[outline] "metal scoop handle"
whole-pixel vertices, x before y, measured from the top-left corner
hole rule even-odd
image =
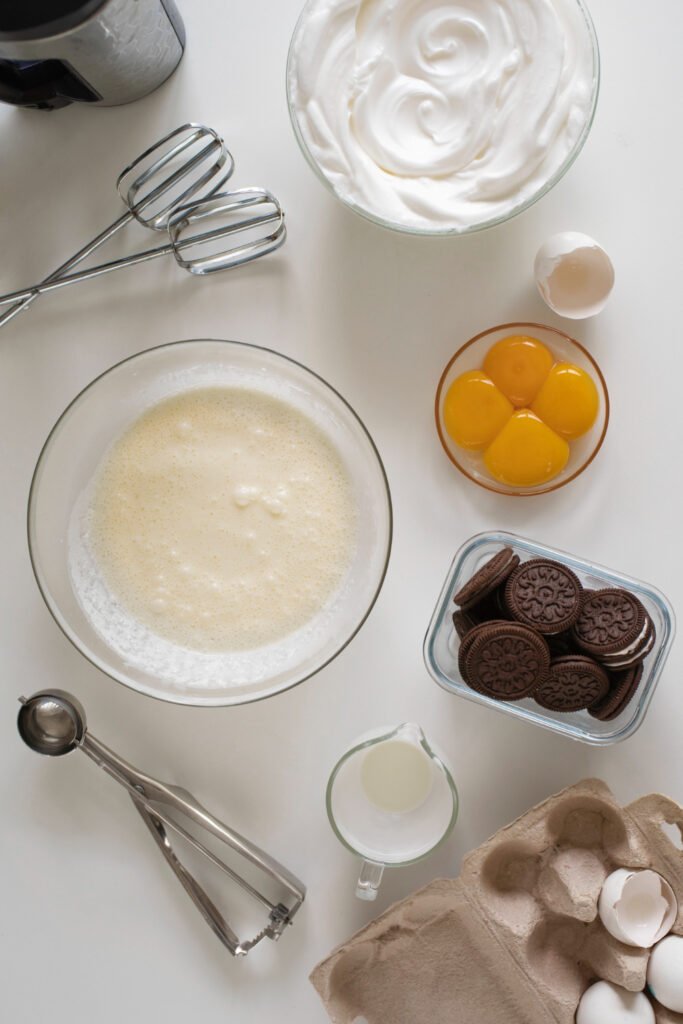
[[[214,933],[233,955],[238,956],[241,949],[238,937],[225,920],[223,916],[201,887],[178,859],[167,836],[163,823],[142,803],[133,798],[133,803],[149,830],[164,857],[188,895],[195,904],[207,923]]]
[[[184,789],[161,782],[136,769],[86,730],[79,748],[113,778],[126,788],[163,854],[188,894],[218,937],[234,956],[245,955],[252,946],[265,937],[277,939],[303,902],[306,890],[297,878],[267,853],[216,818]],[[252,941],[241,942],[199,884],[181,863],[169,841],[166,829],[170,829],[201,853],[269,911],[269,924]],[[275,904],[216,856],[203,844],[158,807],[157,803],[170,807],[213,835],[277,881],[292,897],[291,905]]]
[[[64,276],[65,272],[75,267],[108,241],[120,230],[135,219],[145,226],[164,231],[172,213],[201,189],[205,188],[220,171],[220,177],[206,195],[211,195],[227,181],[234,168],[234,161],[223,141],[214,130],[199,124],[189,123],[180,126],[157,141],[122,171],[117,182],[117,188],[122,199],[129,209],[36,286],[13,294],[17,301],[15,305],[0,316],[0,327],[7,323],[32,303],[46,288],[42,287]],[[160,175],[164,168],[203,136],[211,139],[207,145],[149,191],[142,199],[138,199],[138,192],[152,179]],[[215,162],[198,177],[194,177],[182,193],[174,197],[153,217],[145,218],[144,212],[182,182],[184,178],[201,168],[202,163],[216,151]],[[134,176],[136,168],[158,149],[162,154],[145,170]],[[180,141],[163,150],[164,146],[179,137]],[[6,297],[1,303],[11,301]]]
[[[232,955],[241,957],[265,937],[277,940],[291,921],[304,900],[305,889],[295,876],[264,851],[216,818],[183,788],[161,782],[135,768],[87,731],[84,709],[72,695],[57,689],[40,691],[29,698],[21,697],[17,725],[21,737],[31,749],[41,754],[60,756],[78,748],[126,789],[166,860],[208,924]],[[170,830],[199,852],[268,910],[268,923],[253,939],[241,941],[216,906],[179,858],[169,839]],[[275,903],[210,850],[176,820],[179,814],[226,845],[276,882],[286,894],[285,900]]]
[[[284,214],[275,197],[265,190],[257,188],[246,188],[216,195],[178,209],[168,224],[170,240],[167,244],[106,263],[29,288],[0,296],[0,305],[45,293],[101,276],[110,272],[143,263],[172,253],[181,267],[194,274],[206,274],[245,264],[281,246],[286,238]],[[229,209],[236,210],[263,203],[272,204],[274,211],[183,238],[180,233],[185,227],[208,214],[217,215]],[[272,223],[275,228],[259,241],[236,246],[215,255],[193,260],[185,260],[179,255],[185,250],[258,227]],[[0,317],[0,327],[4,321]]]

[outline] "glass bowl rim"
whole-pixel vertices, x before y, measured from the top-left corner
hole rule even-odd
[[[265,346],[229,339],[207,338],[191,338],[162,343],[124,357],[98,374],[83,387],[65,407],[51,428],[41,448],[32,475],[26,510],[26,522],[29,556],[36,584],[47,609],[61,632],[84,659],[109,678],[135,692],[164,703],[196,707],[223,707],[244,705],[264,700],[294,688],[320,672],[345,650],[367,621],[376,603],[386,578],[393,542],[393,505],[387,473],[379,451],[366,425],[354,408],[325,378],[298,360]],[[311,671],[273,690],[246,699],[230,700],[227,691],[225,696],[192,698],[171,692],[162,695],[159,691],[124,678],[92,652],[85,650],[76,633],[65,621],[43,575],[36,549],[35,502],[44,466],[49,455],[52,444],[77,404],[102,380],[128,363],[177,346],[188,346],[206,342],[243,348],[265,353],[294,366],[313,378],[333,395],[351,414],[369,444],[379,469],[386,499],[386,515],[387,537],[381,572],[368,604],[359,620],[342,644],[325,660]]]
[[[592,463],[602,446],[606,435],[610,419],[610,403],[607,385],[599,365],[587,348],[560,328],[534,322],[511,322],[492,327],[480,332],[471,338],[459,348],[447,363],[440,377],[437,387],[434,405],[436,428],[443,450],[453,465],[470,481],[493,493],[508,497],[523,498],[534,497],[557,490],[574,480]],[[576,347],[589,362],[597,374],[605,405],[603,429],[589,457],[569,476],[558,482],[550,481],[536,489],[517,489],[503,490],[476,477],[455,458],[448,446],[441,423],[440,408],[442,391],[449,372],[453,365],[468,348],[486,336],[502,331],[515,330],[521,328],[540,329],[557,335]]]
[[[329,823],[336,837],[343,846],[355,856],[369,863],[382,865],[386,868],[399,868],[413,865],[425,859],[438,850],[450,836],[458,819],[460,808],[460,800],[457,786],[449,768],[431,745],[421,727],[422,738],[419,742],[429,757],[438,763],[446,779],[452,799],[452,810],[448,825],[440,838],[434,846],[418,856],[399,862],[378,861],[359,852],[345,839],[338,827],[332,808],[332,793],[336,779],[341,769],[350,758],[363,750],[393,738],[409,722],[402,722],[371,737],[357,739],[339,758],[332,769],[326,786],[325,797],[326,811]]]
[[[546,195],[561,181],[579,156],[589,135],[595,119],[601,84],[601,61],[598,37],[590,12],[584,0],[574,0],[582,16],[590,40],[593,63],[591,105],[585,122],[572,148],[555,172],[529,197],[504,214],[464,227],[450,227],[443,229],[421,228],[402,225],[382,217],[340,195],[331,182],[323,173],[303,137],[294,108],[290,87],[290,71],[294,63],[294,43],[310,8],[321,0],[306,0],[296,22],[289,44],[285,72],[285,84],[287,104],[292,129],[302,154],[313,171],[329,192],[344,206],[367,221],[387,229],[410,235],[439,238],[464,236],[501,225],[527,210]]]

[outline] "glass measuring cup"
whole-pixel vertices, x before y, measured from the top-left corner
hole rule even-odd
[[[335,765],[327,784],[326,807],[331,825],[340,842],[363,860],[355,896],[365,900],[375,900],[385,867],[405,866],[420,860],[435,850],[447,838],[456,822],[458,811],[458,793],[450,772],[431,746],[419,724],[405,723],[398,726],[377,729],[359,738]]]

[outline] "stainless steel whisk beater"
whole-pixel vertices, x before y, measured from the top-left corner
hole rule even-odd
[[[40,284],[27,289],[0,296],[0,304],[21,300],[85,281],[116,270],[146,262],[164,255],[173,254],[180,267],[195,275],[205,275],[245,264],[280,247],[286,239],[284,213],[277,199],[268,190],[252,187],[220,193],[178,208],[168,221],[167,228],[169,243]],[[185,237],[184,233],[189,226],[208,217],[220,222],[218,227]],[[246,236],[246,240],[239,241],[227,248],[215,249],[214,243],[233,235]],[[252,216],[243,216],[247,210],[264,206],[264,211]],[[182,255],[187,250],[195,250],[195,256]],[[268,227],[267,233],[263,234],[263,227]]]
[[[183,203],[210,196],[225,184],[234,170],[234,161],[220,136],[212,129],[200,124],[187,123],[168,133],[143,152],[122,171],[117,180],[116,188],[128,210],[43,280],[42,285],[57,279],[89,256],[133,220],[155,230],[165,230],[172,213]],[[40,293],[38,285],[14,295],[24,298],[0,317],[0,327],[31,304]]]
[[[0,296],[0,304],[14,303],[11,309],[0,317],[1,327],[45,292],[172,253],[181,267],[194,274],[206,274],[240,265],[278,248],[286,238],[284,215],[278,202],[268,190],[253,188],[222,192],[218,191],[232,175],[234,162],[222,139],[214,130],[200,124],[186,124],[169,133],[144,152],[118,176],[117,189],[128,210],[39,284]],[[90,255],[133,219],[154,230],[169,232],[168,244],[72,274],[65,274]],[[223,219],[219,227],[185,238],[184,233],[189,225],[207,218]],[[228,236],[235,236],[234,245],[218,250],[215,244]],[[255,207],[263,208],[254,216],[246,214]],[[181,255],[194,248],[194,255]]]

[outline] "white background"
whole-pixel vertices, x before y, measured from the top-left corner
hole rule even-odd
[[[681,644],[675,646],[646,722],[634,739],[598,752],[448,695],[431,682],[422,663],[422,638],[453,553],[473,532],[507,528],[652,582],[683,609],[681,545],[683,152],[680,127],[682,2],[591,1],[601,47],[603,80],[595,126],[574,168],[547,198],[506,226],[458,240],[422,240],[386,232],[343,209],[319,184],[297,148],[288,120],[284,83],[286,52],[301,0],[184,0],[189,47],[177,73],[157,93],[136,104],[109,110],[75,106],[52,113],[0,108],[0,286],[5,290],[38,280],[120,212],[113,185],[118,171],[153,140],[184,120],[200,120],[221,130],[237,159],[234,185],[262,184],[280,196],[288,215],[289,239],[281,253],[244,270],[209,280],[192,279],[167,259],[44,298],[0,332],[0,442],[2,449],[0,592],[0,952],[2,956],[2,1017],[14,1024],[50,1020],[114,1024],[126,1020],[323,1024],[327,1018],[306,976],[318,960],[389,903],[439,875],[457,874],[462,855],[539,799],[590,774],[604,777],[623,801],[658,789],[683,802],[683,690]],[[349,648],[316,678],[267,702],[234,709],[203,710],[171,706],[131,693],[87,664],[55,627],[33,582],[25,538],[25,509],[31,474],[42,443],[63,408],[94,376],[125,356],[161,342],[192,337],[228,337],[270,346],[305,362],[339,388],[369,426],[385,461],[395,504],[395,544],[386,583],[371,618]],[[595,235],[613,256],[618,281],[610,305],[598,319],[574,327],[602,364],[612,398],[612,418],[604,449],[582,478],[548,497],[517,500],[490,495],[460,477],[440,450],[432,419],[434,390],[442,367],[463,340],[493,324],[521,318],[568,326],[544,308],[533,287],[530,267],[540,241],[560,228]],[[226,820],[270,850],[308,883],[308,901],[279,945],[264,944],[239,964],[230,960],[179,888],[122,791],[82,757],[42,760],[22,745],[15,730],[16,698],[50,684],[71,690],[84,702],[94,734],[153,775],[183,784]],[[450,757],[461,796],[461,816],[453,837],[435,858],[389,875],[374,908],[352,898],[356,864],[329,830],[323,803],[325,781],[334,761],[356,735],[377,724],[417,719]],[[137,225],[108,250],[113,255],[150,240]]]

